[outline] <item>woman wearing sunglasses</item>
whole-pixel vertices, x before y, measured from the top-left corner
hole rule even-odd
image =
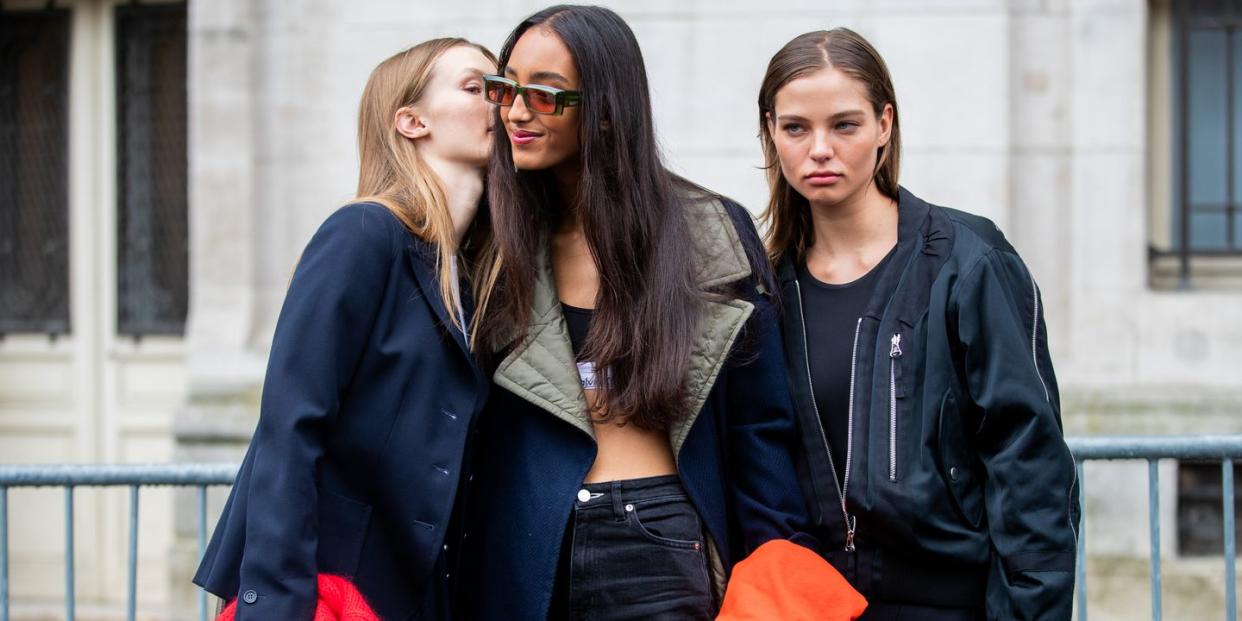
[[[435,39],[396,54],[375,68],[362,95],[358,125],[360,168],[357,198],[328,217],[304,250],[291,281],[273,339],[257,428],[194,582],[232,603],[236,620],[310,621],[321,607],[347,603],[339,597],[340,577],[347,578],[381,619],[439,619],[451,616],[449,580],[457,549],[448,534],[458,521],[453,510],[471,422],[485,401],[490,382],[472,356],[472,298],[484,309],[491,283],[480,267],[492,265],[487,217],[476,218],[492,136],[490,107],[482,100],[483,75],[495,72],[495,57],[484,48],[461,39]]]
[[[870,44],[851,30],[806,33],[790,41],[771,59],[758,97],[760,134],[771,188],[766,242],[780,279],[786,354],[803,435],[805,488],[815,502],[819,538],[828,559],[871,601],[863,619],[923,619],[931,621],[990,619],[1070,619],[1078,510],[1074,463],[1062,436],[1057,386],[1050,357],[1039,289],[1020,257],[990,220],[929,204],[898,185],[900,131],[894,89],[884,61]]]
[[[634,34],[617,14],[599,7],[557,6],[542,10],[519,24],[502,48],[501,75],[487,77],[486,97],[495,104],[509,141],[498,141],[489,169],[489,199],[504,265],[482,338],[501,355],[493,392],[481,422],[480,459],[468,512],[485,520],[468,533],[465,616],[478,619],[710,619],[719,603],[721,581],[733,563],[766,540],[805,536],[805,507],[790,454],[796,439],[765,258],[751,219],[740,206],[682,180],[666,169],[657,148],[644,63]]]

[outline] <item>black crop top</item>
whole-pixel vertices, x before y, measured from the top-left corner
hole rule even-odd
[[[594,310],[575,307],[562,303],[562,308],[573,349],[576,358],[580,356],[585,345],[587,334]]]

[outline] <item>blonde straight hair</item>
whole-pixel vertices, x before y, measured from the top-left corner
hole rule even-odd
[[[394,121],[397,110],[418,103],[426,90],[436,60],[448,50],[461,45],[476,48],[495,64],[496,57],[484,47],[461,38],[440,38],[424,42],[394,55],[380,63],[371,73],[362,96],[358,120],[359,178],[355,202],[375,202],[389,209],[411,234],[435,245],[440,295],[449,311],[450,320],[456,328],[463,329],[453,308],[455,286],[451,264],[454,252],[462,263],[476,301],[476,318],[484,315],[499,269],[486,208],[481,208],[462,242],[462,253],[458,251],[443,182],[419,154],[413,141],[397,132]],[[476,319],[467,338],[473,347],[479,323]]]

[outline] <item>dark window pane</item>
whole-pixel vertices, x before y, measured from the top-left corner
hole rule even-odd
[[[58,334],[69,332],[68,134],[67,104],[70,19],[67,9],[35,12],[0,11],[0,333],[29,332]]]
[[[1227,14],[1236,0],[1180,0],[1189,2],[1191,16],[1199,17],[1221,17]]]
[[[1223,130],[1226,126],[1227,103],[1225,74],[1226,34],[1223,30],[1191,31],[1188,36],[1189,61],[1188,66],[1189,161],[1188,198],[1192,206],[1223,206],[1227,199],[1226,149],[1227,137]],[[1196,245],[1192,237],[1192,248]]]
[[[1199,251],[1221,251],[1228,250],[1227,227],[1226,212],[1216,209],[1204,211],[1193,211],[1190,215],[1190,228],[1192,244],[1192,249]]]
[[[1223,555],[1223,515],[1222,468],[1220,462],[1204,463],[1182,462],[1178,464],[1178,483],[1177,524],[1178,546],[1180,555]],[[1236,464],[1234,468],[1235,515],[1242,518],[1242,472]],[[1242,519],[1235,521],[1235,540],[1242,540]]]
[[[1242,252],[1242,237],[1236,229],[1240,220],[1237,207],[1242,179],[1242,32],[1232,25],[1236,19],[1234,6],[1242,1],[1216,2],[1194,0],[1188,4],[1191,18],[1179,21],[1180,30],[1178,98],[1181,108],[1177,128],[1183,134],[1185,150],[1181,154],[1182,179],[1176,203],[1180,207],[1172,214],[1174,248],[1180,248],[1183,213],[1189,211],[1189,252]]]
[[[128,5],[117,8],[118,199],[118,331],[123,334],[183,334],[187,305],[188,263],[186,101],[186,13],[184,4],[168,5]]]

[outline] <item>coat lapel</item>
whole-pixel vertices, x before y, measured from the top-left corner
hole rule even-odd
[[[532,307],[532,318],[525,343],[519,343],[501,363],[494,374],[495,383],[584,432],[594,440],[594,428],[589,419],[585,398],[577,373],[574,353],[553,281],[548,258],[545,253],[540,256]]]
[[[679,459],[680,450],[699,415],[727,359],[733,345],[753,311],[753,304],[740,299],[723,300],[709,299],[701,303],[700,315],[692,345],[690,363],[686,377],[686,386],[689,399],[689,415],[669,427],[669,438],[674,456]],[[694,202],[691,211],[691,223],[695,246],[695,269],[698,288],[702,291],[709,291],[741,280],[751,275],[751,266],[729,215],[719,200],[711,199]]]

